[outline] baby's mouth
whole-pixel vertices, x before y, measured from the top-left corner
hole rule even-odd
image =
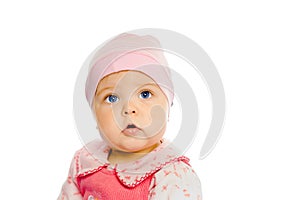
[[[134,124],[128,124],[126,128],[121,131],[126,135],[133,136],[135,136],[142,130]]]
[[[125,128],[139,128],[133,124],[127,124],[129,125]]]

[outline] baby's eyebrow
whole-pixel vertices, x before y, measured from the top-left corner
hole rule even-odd
[[[152,86],[156,86],[156,84],[154,83],[147,83],[142,85],[139,87]]]
[[[97,96],[102,92],[106,90],[110,90],[114,88],[112,87],[105,87],[103,88],[102,88],[98,91],[97,89],[96,96]]]

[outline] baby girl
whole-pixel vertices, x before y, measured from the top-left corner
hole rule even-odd
[[[131,34],[122,34],[107,43],[95,53],[87,79],[85,90],[87,99],[97,123],[99,132],[102,139],[92,141],[76,153],[72,161],[68,177],[62,188],[59,199],[86,200],[100,199],[107,200],[137,200],[155,199],[159,200],[170,199],[175,200],[190,199],[197,200],[201,199],[201,190],[200,181],[189,163],[189,159],[181,154],[172,144],[164,139],[170,109],[174,96],[174,92],[169,69],[167,67],[167,62],[162,52],[158,50],[160,46],[158,41],[153,36],[139,36]],[[149,46],[158,48],[144,48]]]

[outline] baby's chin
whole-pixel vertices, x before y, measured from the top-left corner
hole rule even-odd
[[[115,143],[114,148],[120,151],[131,153],[148,153],[158,144],[160,140],[154,141],[147,141],[147,139],[134,139],[134,141],[124,141],[118,144],[116,144]]]

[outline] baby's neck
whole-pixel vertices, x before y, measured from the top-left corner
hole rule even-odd
[[[144,149],[140,151],[134,152],[126,152],[115,149],[111,149],[107,159],[112,164],[119,164],[131,162],[135,161],[143,157],[150,152],[156,148],[160,143],[158,143],[148,148]]]

